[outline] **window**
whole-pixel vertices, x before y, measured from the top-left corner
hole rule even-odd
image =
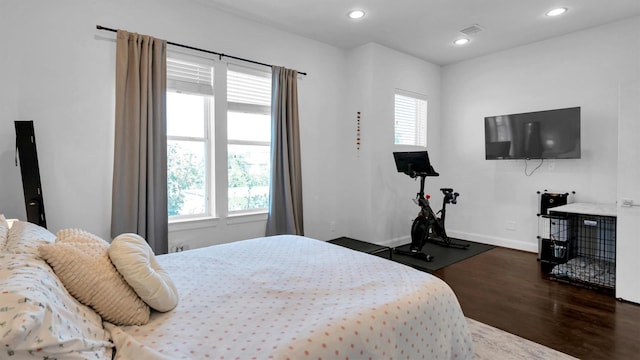
[[[270,105],[271,101],[271,78],[270,73],[261,72],[230,66],[227,75],[227,134],[228,174],[228,208],[229,212],[264,209],[268,208],[270,173],[271,127]]]
[[[426,147],[427,101],[426,96],[397,89],[396,88],[394,103],[394,144],[399,145],[409,145]]]
[[[213,115],[213,64],[205,64],[173,58],[167,58],[167,175],[168,197],[168,215],[184,217],[202,216],[211,215],[211,198],[210,185],[213,172],[209,155],[212,147],[210,126]]]
[[[271,72],[247,68],[219,61],[188,57],[181,54],[169,54],[167,61],[167,117],[168,191],[169,215],[171,219],[181,219],[223,216],[232,213],[266,211],[269,198],[271,131],[270,104],[271,100]],[[215,111],[214,104],[218,104],[222,111]],[[219,81],[214,82],[214,71]],[[227,191],[223,190],[227,183]]]

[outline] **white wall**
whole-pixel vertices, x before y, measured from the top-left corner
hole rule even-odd
[[[109,238],[114,114],[115,33],[96,30],[96,25],[123,29],[197,47],[297,69],[309,73],[299,83],[306,235],[324,239],[332,238],[328,224],[336,213],[335,187],[336,125],[341,113],[345,56],[342,50],[223,13],[196,1],[154,0],[127,1],[123,0],[101,1],[66,0],[56,1],[10,0],[0,2],[2,43],[1,70],[2,80],[0,122],[0,208],[9,217],[25,218],[19,168],[14,167],[14,120],[34,120],[45,205],[49,228],[54,231],[68,227],[80,227],[104,237]],[[199,229],[170,233],[170,241],[198,246],[264,235],[264,219],[249,223],[233,219],[205,225]]]
[[[640,283],[637,278],[640,271],[640,264],[638,260],[640,256],[640,244],[638,240],[640,232],[640,161],[640,143],[638,139],[640,135],[640,78],[620,85],[620,109],[618,147],[618,201],[616,231],[616,297],[640,304]],[[625,199],[632,201],[633,206],[622,206]],[[640,31],[637,35],[640,42]]]
[[[428,100],[428,148],[436,170],[439,162],[440,86],[440,67],[377,44],[371,43],[348,51],[348,97],[347,112],[340,120],[340,147],[339,162],[343,171],[340,175],[340,184],[344,184],[341,190],[339,203],[348,225],[346,234],[351,237],[380,244],[395,244],[409,240],[411,221],[419,210],[412,201],[419,189],[419,184],[403,174],[397,173],[392,153],[396,150],[416,150],[416,148],[401,148],[394,146],[394,89],[401,89],[426,95]],[[356,115],[361,111],[361,149],[356,151]]]
[[[2,169],[2,207],[9,217],[25,218],[20,171],[13,163],[14,143],[13,120],[34,120],[45,208],[48,222],[53,228],[81,226],[104,234],[108,226],[110,187],[110,156],[109,145],[112,141],[113,101],[113,76],[108,76],[113,70],[114,51],[105,46],[106,42],[94,39],[95,17],[96,9],[81,2],[6,1],[1,3],[0,13],[5,17],[0,24],[0,29],[8,43],[2,47],[2,69],[8,77],[8,82],[2,81],[3,91],[12,92],[6,103],[11,111],[0,113],[0,126],[3,137],[0,147],[0,165]]]
[[[29,120],[20,118],[18,109],[19,95],[19,79],[20,75],[16,70],[20,61],[17,56],[11,56],[9,49],[18,48],[19,36],[1,36],[0,41],[0,48],[3,49],[0,58],[0,185],[0,213],[4,212],[9,217],[17,217],[26,218],[26,215],[19,168],[15,168],[15,139],[14,120]],[[8,12],[4,11],[4,3],[0,3],[0,31],[9,31],[16,20]]]
[[[638,55],[640,24],[638,17],[604,26],[583,31],[444,67],[442,74],[442,132],[441,153],[446,165],[440,173],[463,194],[454,214],[447,218],[448,231],[450,235],[472,240],[537,252],[537,191],[545,190],[565,192],[576,191],[575,201],[585,202],[612,203],[616,201],[618,102],[618,89],[620,84],[638,76],[640,60]],[[578,160],[558,160],[546,163],[531,176],[525,176],[525,160],[484,160],[483,117],[487,116],[568,107],[580,106],[582,110],[582,158]],[[505,229],[508,221],[516,222],[515,231]],[[538,164],[538,160],[529,160],[529,171]]]

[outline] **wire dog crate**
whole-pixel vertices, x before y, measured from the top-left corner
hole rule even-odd
[[[615,290],[615,263],[616,245],[615,241],[616,217],[579,214],[563,214],[561,215],[545,215],[549,220],[549,239],[542,239],[541,260],[546,266],[550,278],[558,280],[564,280],[577,284],[605,290]]]

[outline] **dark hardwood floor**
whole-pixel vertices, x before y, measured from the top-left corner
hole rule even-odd
[[[614,296],[568,284],[544,279],[536,254],[503,248],[496,248],[433,272],[448,283],[457,295],[466,316],[581,359],[640,359],[640,305],[617,301]]]

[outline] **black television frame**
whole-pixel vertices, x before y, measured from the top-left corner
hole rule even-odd
[[[581,107],[576,107],[502,115],[488,116],[484,118],[485,134],[485,160],[547,159],[581,159]]]

